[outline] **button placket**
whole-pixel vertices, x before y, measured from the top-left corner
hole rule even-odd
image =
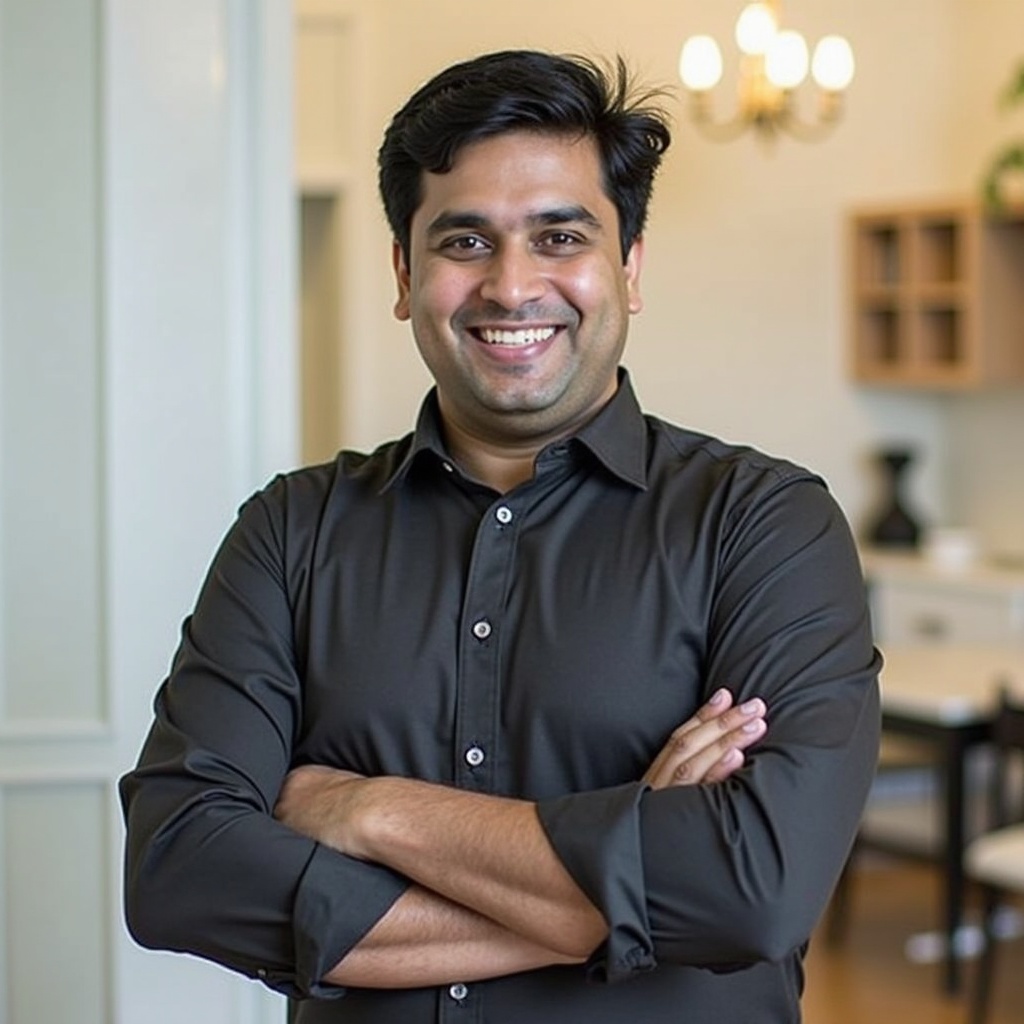
[[[498,735],[502,614],[506,605],[508,581],[522,519],[521,510],[508,500],[500,498],[486,508],[478,521],[466,579],[460,644],[454,756],[454,777],[456,784],[482,792],[494,791],[496,783],[494,772],[499,758]]]

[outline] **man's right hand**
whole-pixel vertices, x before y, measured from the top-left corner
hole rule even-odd
[[[694,715],[675,730],[643,776],[642,781],[657,789],[673,786],[721,782],[743,765],[745,750],[766,733],[766,706],[760,698],[753,698],[734,708],[732,695],[727,689],[720,689]]]

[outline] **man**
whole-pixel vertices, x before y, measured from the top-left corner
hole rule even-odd
[[[855,549],[843,518],[822,482],[804,469],[642,416],[620,363],[630,315],[639,311],[646,202],[670,133],[649,97],[633,97],[622,62],[610,73],[586,61],[518,51],[492,54],[447,69],[415,94],[390,124],[379,156],[382,197],[395,238],[396,316],[408,321],[435,383],[412,434],[367,456],[344,451],[334,463],[281,476],[246,504],[216,557],[156,705],[156,719],[136,769],[121,783],[128,824],[126,900],[129,925],[141,943],[206,956],[292,995],[299,1022],[622,1022],[798,1022],[803,950],[848,852],[873,770],[878,736],[877,669]]]

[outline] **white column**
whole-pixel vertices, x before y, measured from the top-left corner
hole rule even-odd
[[[111,690],[115,698],[117,763],[124,769],[133,761],[149,718],[150,704],[212,551],[241,501],[277,468],[287,468],[296,458],[294,211],[291,171],[291,8],[286,0],[106,0],[104,34],[106,345],[105,360],[108,634]],[[119,924],[111,927],[120,938],[114,969],[116,1018],[119,1024],[248,1024],[282,1018],[281,1001],[264,999],[258,986],[190,958],[141,952],[125,938]]]

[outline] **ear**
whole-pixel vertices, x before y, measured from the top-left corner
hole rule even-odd
[[[637,237],[628,252],[624,266],[624,273],[627,291],[628,309],[631,314],[640,313],[643,307],[643,302],[640,292],[640,275],[642,267],[644,250],[643,237]]]
[[[397,298],[393,309],[394,315],[399,321],[410,320],[410,272],[400,244],[395,239],[392,246],[392,265],[397,287]]]

